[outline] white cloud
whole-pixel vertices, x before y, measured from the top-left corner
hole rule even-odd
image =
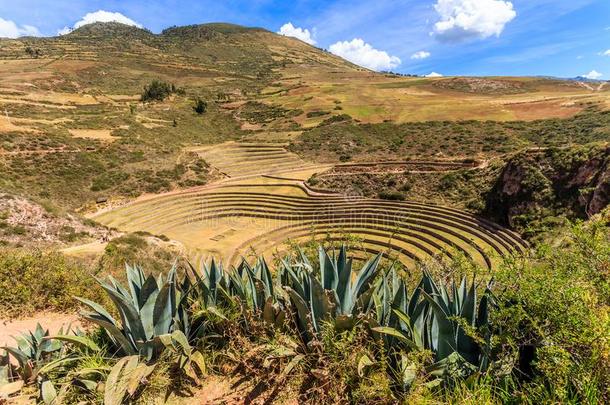
[[[0,18],[0,37],[5,38],[15,38],[23,36],[38,36],[41,34],[36,27],[28,25],[19,26],[11,20],[5,20],[2,18]]]
[[[602,73],[595,71],[597,70],[593,70],[587,74],[583,75],[583,77],[589,79],[596,80],[602,77],[603,75]]]
[[[376,71],[393,69],[400,65],[401,61],[398,57],[389,55],[387,52],[375,49],[371,45],[366,43],[361,38],[356,38],[351,41],[339,41],[329,47],[330,52],[343,58],[353,63]]]
[[[607,50],[601,53],[601,55],[606,56],[610,56],[610,49]]]
[[[287,22],[289,23],[284,24],[277,33],[284,36],[293,37],[298,39],[311,45],[315,45],[316,41],[313,39],[312,35],[308,29],[303,29],[298,27],[294,27],[291,22]]]
[[[411,59],[419,60],[424,59],[425,59],[431,56],[431,53],[426,51],[419,51],[411,55]]]
[[[494,35],[499,36],[507,23],[514,19],[517,15],[511,2],[500,0],[438,0],[434,7],[440,17],[440,21],[436,22],[434,26],[434,33],[439,40],[450,42],[457,42],[474,38],[486,38]]]
[[[82,19],[75,23],[72,28],[66,27],[58,30],[58,35],[64,35],[69,33],[73,30],[83,26],[89,24],[97,22],[116,22],[140,28],[143,28],[143,26],[135,21],[118,12],[111,12],[103,10],[98,10],[98,11],[86,14]]]
[[[443,75],[439,73],[435,72],[432,72],[424,76],[430,78],[434,78],[443,77]]]

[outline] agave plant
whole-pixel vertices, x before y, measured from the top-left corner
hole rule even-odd
[[[36,329],[22,334],[14,338],[17,344],[17,347],[2,347],[10,356],[14,357],[18,365],[17,374],[26,384],[35,382],[41,367],[45,364],[61,356],[65,346],[60,341],[44,339],[50,336],[49,331],[44,329],[40,324],[37,324]],[[8,375],[8,371],[1,372]],[[63,334],[63,327],[60,333]]]
[[[426,281],[421,295],[429,305],[430,313],[427,322],[430,326],[422,329],[425,344],[430,347],[435,354],[437,361],[441,361],[456,353],[471,364],[483,370],[489,366],[489,359],[487,349],[490,345],[491,331],[489,323],[489,308],[491,296],[490,286],[488,285],[479,302],[476,287],[474,278],[469,288],[467,288],[467,279],[463,278],[459,287],[452,281],[450,294],[445,286],[437,286],[428,274],[424,274]],[[484,338],[481,343],[471,335],[476,332]]]
[[[156,363],[148,364],[137,355],[133,355],[120,358],[108,373],[104,388],[104,405],[119,405],[125,403],[126,399],[134,398],[144,386],[143,382],[152,374],[156,367]],[[196,384],[200,383],[199,377],[207,371],[202,353],[191,347],[186,336],[183,332],[177,330],[172,333],[160,336],[160,340],[169,355],[174,361],[177,370],[193,380]]]
[[[438,286],[428,273],[424,273],[422,280],[405,308],[393,308],[395,318],[387,317],[385,326],[374,327],[373,330],[394,338],[409,350],[429,350],[433,352],[437,362],[427,370],[437,376],[446,375],[450,370],[452,374],[467,373],[477,370],[485,370],[489,363],[488,350],[491,336],[488,316],[491,292],[489,286],[478,302],[474,279],[468,289],[466,277],[462,279],[459,288],[453,281],[449,292],[445,286]],[[474,333],[483,335],[482,341],[472,336]]]
[[[386,347],[391,349],[396,343],[399,338],[404,344],[407,337],[411,346],[423,349],[423,345],[418,346],[420,339],[418,333],[413,333],[413,329],[418,330],[422,327],[423,314],[427,304],[419,300],[423,283],[423,279],[410,297],[404,280],[398,276],[395,269],[391,268],[377,283],[370,305],[374,306],[373,310],[374,316],[367,320],[377,338],[381,337]],[[395,333],[391,333],[394,329],[401,332],[400,339]]]
[[[37,324],[36,329],[16,337],[17,347],[3,347],[7,355],[0,357],[0,399],[4,395],[11,395],[17,393],[26,384],[37,384],[39,391],[39,397],[46,405],[54,402],[58,394],[50,378],[61,372],[68,364],[73,363],[76,358],[64,342],[78,343],[99,350],[96,344],[83,336],[82,331],[76,330],[71,335],[69,325],[64,334],[63,326],[59,331],[59,336],[50,336],[49,331],[42,328],[41,324]],[[9,362],[9,356],[15,357],[18,365],[16,368]]]
[[[149,361],[159,355],[163,348],[160,337],[178,330],[189,336],[189,325],[187,311],[187,292],[188,284],[184,282],[178,283],[175,265],[169,272],[165,278],[162,273],[157,279],[152,275],[146,276],[140,267],[126,265],[128,289],[125,288],[111,276],[105,282],[98,280],[111,299],[120,317],[120,322],[114,319],[106,309],[100,305],[87,299],[77,298],[93,311],[82,313],[86,319],[101,326],[120,353],[124,355],[140,355]]]
[[[283,324],[286,317],[286,313],[284,309],[284,299],[281,289],[277,288],[270,270],[264,258],[260,257],[257,261],[254,267],[250,266],[244,258],[240,264],[231,274],[231,293],[238,297],[245,307],[260,315],[265,322],[279,326]]]
[[[282,282],[296,311],[297,323],[301,337],[308,343],[320,332],[323,322],[331,322],[339,329],[346,329],[351,328],[358,317],[366,313],[374,291],[373,282],[378,273],[378,265],[382,255],[377,255],[366,262],[360,271],[355,274],[352,270],[352,259],[348,259],[346,246],[341,246],[338,256],[333,252],[332,257],[323,247],[319,247],[319,271],[317,275],[308,258],[301,251],[298,262],[284,259],[281,276]]]
[[[229,287],[231,283],[229,275],[223,268],[221,264],[217,264],[213,258],[209,265],[202,261],[201,266],[201,270],[197,271],[190,263],[188,263],[192,276],[192,280],[185,276],[185,282],[189,284],[192,299],[196,304],[197,309],[196,318],[200,318],[205,315],[211,313],[223,318],[223,307],[232,304],[232,298],[229,293]]]

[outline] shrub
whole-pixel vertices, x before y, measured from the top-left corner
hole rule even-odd
[[[380,199],[389,200],[403,201],[406,197],[405,194],[399,191],[388,190],[384,190],[384,191],[379,192],[378,196]]]
[[[74,295],[97,299],[102,296],[101,290],[97,288],[91,273],[86,268],[71,261],[59,253],[46,253],[37,250],[7,249],[0,249],[0,312],[0,316],[15,317],[25,317],[44,310],[71,311],[78,307],[78,303],[72,299]]]
[[[323,116],[328,115],[331,113],[327,111],[311,111],[306,114],[306,117],[309,118],[319,117]]]
[[[175,259],[174,252],[164,248],[156,243],[149,243],[153,236],[145,233],[130,233],[111,240],[107,245],[102,256],[98,262],[98,273],[111,274],[121,279],[124,274],[125,263],[138,263],[153,273],[157,274],[170,267]]]
[[[197,98],[197,99],[193,108],[196,113],[200,115],[205,113],[207,109],[207,102],[201,99],[202,98]]]
[[[536,261],[512,261],[496,273],[499,310],[494,312],[493,322],[498,330],[502,330],[496,346],[505,348],[504,359],[517,358],[515,375],[529,393],[530,400],[539,403],[564,403],[569,402],[602,403],[607,401],[610,390],[610,264],[610,238],[607,225],[599,222],[589,225],[577,224],[568,235],[566,244],[560,248],[540,247]]]
[[[174,85],[169,83],[158,80],[153,80],[150,84],[144,87],[144,90],[141,96],[141,101],[162,101],[170,95],[176,92],[176,89]]]

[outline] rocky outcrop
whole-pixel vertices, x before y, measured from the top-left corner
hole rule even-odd
[[[496,184],[488,196],[486,210],[488,214],[514,228],[543,216],[565,215],[570,218],[587,218],[600,212],[610,203],[610,146],[600,146],[537,150],[532,150],[520,153],[509,160],[498,179]]]

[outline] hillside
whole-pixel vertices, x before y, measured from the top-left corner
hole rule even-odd
[[[607,140],[609,87],[599,84],[543,78],[416,78],[376,73],[360,68],[325,51],[263,29],[224,24],[209,24],[169,28],[158,34],[116,23],[89,24],[61,37],[0,40],[0,170],[0,188],[64,210],[86,212],[96,209],[96,201],[129,201],[139,196],[201,186],[224,176],[192,149],[227,141],[290,142],[289,149],[307,161],[324,164],[348,161],[421,158],[444,159],[485,159],[531,147],[551,147],[568,141],[579,144]],[[161,101],[141,102],[141,93],[155,79],[172,85],[172,93]],[[198,114],[192,110],[197,99],[205,101],[206,113]]]

